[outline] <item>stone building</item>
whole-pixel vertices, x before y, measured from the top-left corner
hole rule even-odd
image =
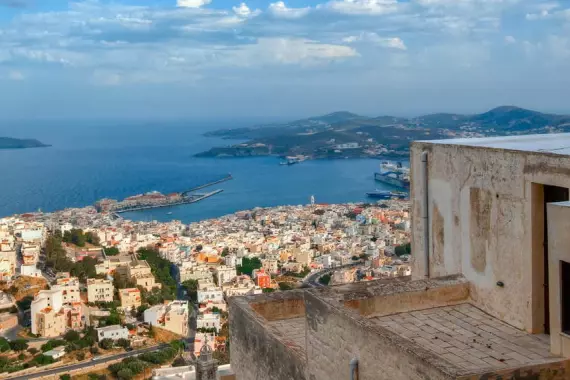
[[[148,291],[150,291],[155,287],[161,288],[161,284],[156,282],[154,277],[151,271],[151,267],[146,260],[137,260],[130,263],[127,268],[127,275],[137,286],[141,286]]]
[[[114,289],[113,282],[109,280],[101,279],[87,279],[88,302],[112,302],[114,295]]]
[[[260,379],[338,380],[417,379],[539,379],[560,380],[570,378],[570,256],[570,201],[570,134],[415,142],[411,145],[412,253],[412,276],[399,278],[230,299],[231,366],[239,380]]]
[[[121,308],[126,309],[136,308],[141,306],[141,296],[139,288],[128,288],[124,289],[119,289],[119,296],[121,303]]]

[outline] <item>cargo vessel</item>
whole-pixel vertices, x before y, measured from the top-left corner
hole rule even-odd
[[[376,172],[374,176],[375,180],[392,186],[401,188],[405,189],[409,189],[410,185],[410,173],[409,169],[402,166],[401,162],[395,163],[387,162],[383,162],[380,166],[380,172]]]
[[[398,192],[383,190],[378,190],[371,192],[367,192],[366,195],[371,198],[384,199],[404,199],[408,198],[408,193],[404,192]]]

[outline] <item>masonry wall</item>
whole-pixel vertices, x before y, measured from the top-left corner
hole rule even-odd
[[[422,351],[414,350],[401,339],[383,328],[381,333],[365,320],[354,318],[340,310],[323,301],[309,292],[305,295],[307,326],[307,379],[312,380],[343,380],[350,379],[350,369],[349,364],[352,358],[358,358],[359,380],[436,380],[451,379],[455,377],[445,374],[430,364],[438,361],[440,365],[445,366],[440,359]]]
[[[464,146],[416,142],[411,145],[412,242],[414,255],[413,272],[414,279],[423,278],[426,272],[424,261],[423,238],[425,233],[429,233],[430,277],[442,276],[462,273],[472,284],[470,292],[474,304],[490,314],[518,328],[535,333],[541,332],[544,323],[543,262],[543,237],[541,188],[537,183],[570,188],[570,158],[546,153],[532,153]],[[423,151],[428,152],[429,204],[429,231],[424,231],[420,215],[424,189],[420,180],[421,166],[420,158]],[[502,282],[503,287],[496,284]]]
[[[231,297],[229,303],[229,321],[231,341],[230,348],[231,366],[238,380],[243,380],[269,379],[274,380],[305,380],[306,360],[304,355],[286,346],[283,342],[267,325],[267,320],[250,308],[248,301],[249,297]],[[292,310],[294,316],[282,315],[283,318],[298,316],[298,297],[302,300],[302,294],[292,291],[275,295],[279,297],[291,297],[291,305],[282,300],[277,300],[276,309],[280,306],[285,306],[284,310]],[[256,303],[270,302],[272,298],[268,294],[255,297]],[[270,315],[276,318],[275,313]],[[272,310],[268,306],[266,310]],[[260,305],[256,307],[263,309]]]

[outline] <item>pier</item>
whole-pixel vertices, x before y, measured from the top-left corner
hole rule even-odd
[[[207,183],[191,189],[183,192],[181,194],[184,198],[188,194],[195,191],[221,183],[231,180],[234,177],[230,174],[227,175],[227,176],[219,180]]]
[[[141,206],[126,207],[119,209],[114,210],[114,213],[118,215],[125,212],[138,211],[148,209],[160,208],[195,203],[210,197],[219,193],[223,191],[222,189],[218,189],[208,193],[202,194],[197,193],[190,196],[184,196],[182,200],[177,202],[169,203],[164,203]],[[202,187],[209,186],[216,183],[212,183]],[[187,194],[188,192],[183,193]],[[225,179],[225,181],[229,179]]]

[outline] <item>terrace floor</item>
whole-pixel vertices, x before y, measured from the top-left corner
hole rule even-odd
[[[371,321],[426,349],[431,351],[461,370],[477,372],[490,371],[561,361],[565,359],[550,355],[550,343],[548,335],[531,335],[516,329],[504,323],[469,304],[463,304],[454,306],[436,308],[371,318]]]
[[[288,346],[293,347],[304,352],[306,343],[305,339],[306,335],[305,326],[305,317],[296,318],[286,319],[268,322],[268,325],[272,327],[278,331],[282,337],[281,340]]]

